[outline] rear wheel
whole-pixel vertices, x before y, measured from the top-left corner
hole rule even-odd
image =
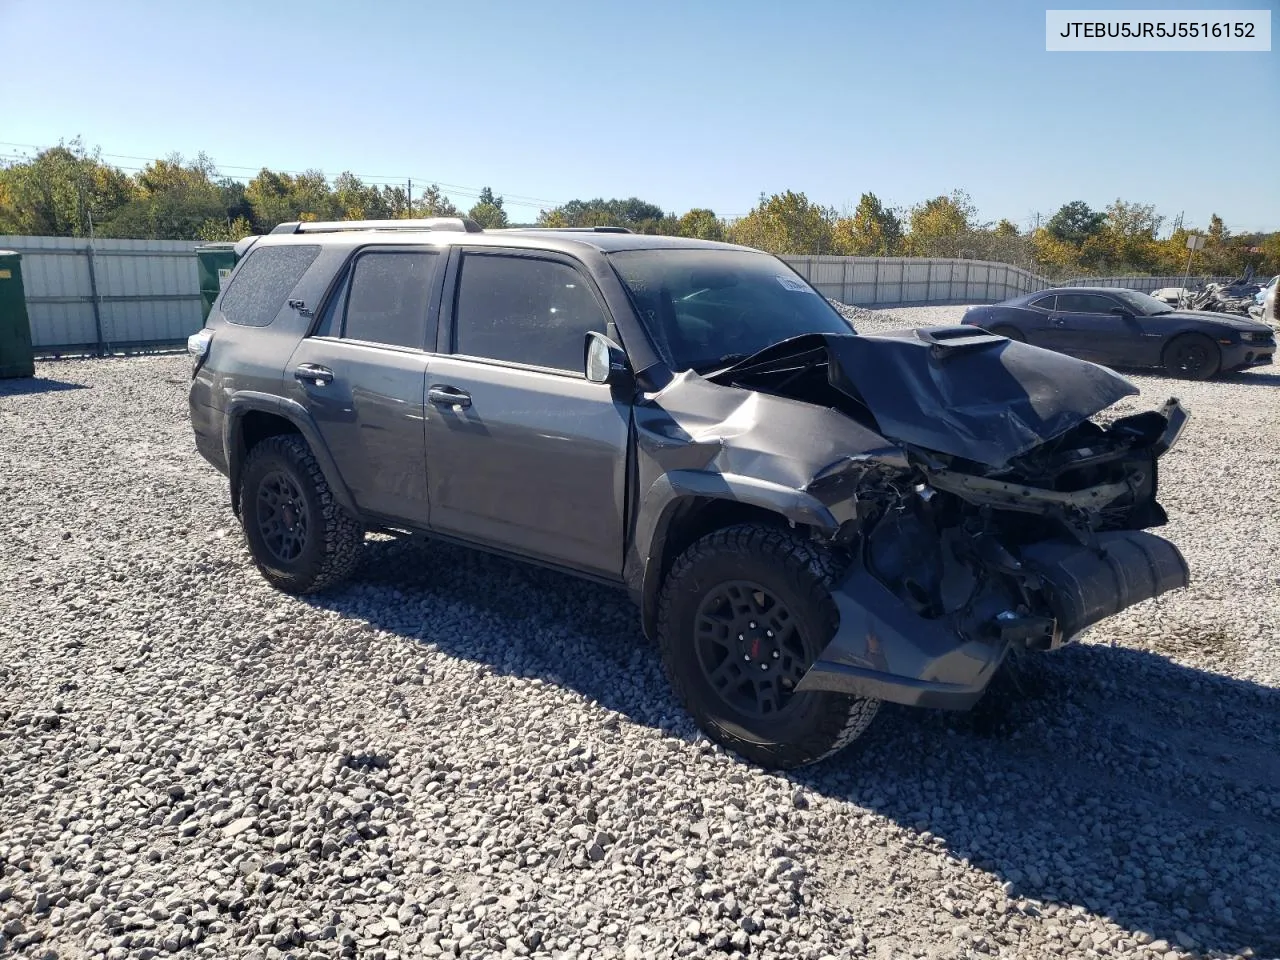
[[[833,564],[819,550],[789,532],[758,524],[744,524],[718,531],[699,540],[678,559],[664,583],[660,601],[658,637],[664,665],[675,692],[701,728],[716,741],[763,767],[787,769],[815,762],[843,748],[863,732],[874,717],[880,702],[822,691],[796,693],[793,688],[820,654],[834,632],[839,618],[827,587],[834,578]]]
[[[991,333],[1001,336],[1016,342],[1026,342],[1026,337],[1022,332],[1015,328],[1008,326],[996,326],[990,330]]]
[[[1221,354],[1217,344],[1210,338],[1202,334],[1186,333],[1173,338],[1165,348],[1163,357],[1164,367],[1171,376],[1196,380],[1208,379],[1218,372],[1221,362]]]
[[[250,552],[260,572],[274,586],[292,594],[317,593],[344,580],[356,564],[363,539],[363,527],[337,503],[309,446],[299,435],[291,434],[269,437],[251,448],[241,473],[241,520]]]

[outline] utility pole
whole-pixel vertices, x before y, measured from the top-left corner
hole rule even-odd
[[[412,217],[413,212],[412,207],[412,181],[410,177],[407,182],[407,217]]]

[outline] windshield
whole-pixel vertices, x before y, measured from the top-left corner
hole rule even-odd
[[[1136,316],[1150,316],[1174,312],[1172,307],[1163,301],[1143,293],[1130,290],[1118,289],[1110,292],[1132,310]]]
[[[662,249],[623,251],[610,254],[611,261],[664,359],[676,373],[689,369],[704,372],[726,366],[774,344],[807,333],[853,334],[853,328],[824,298],[780,261],[769,254],[735,250]]]

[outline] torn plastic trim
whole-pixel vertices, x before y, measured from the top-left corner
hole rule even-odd
[[[839,628],[821,655],[798,682],[795,692],[824,690],[915,706],[966,709],[976,702],[1007,653],[1008,641],[965,640],[945,619],[930,620],[915,615],[867,569],[859,557],[831,593],[839,614]]]
[[[953,709],[969,709],[980,697],[1012,646],[1027,642],[1012,639],[1007,626],[1052,616],[1052,645],[1071,641],[1087,628],[1135,604],[1186,586],[1190,579],[1186,561],[1173,543],[1143,531],[1118,531],[1098,535],[1095,546],[1084,547],[1060,540],[1045,541],[1022,548],[1021,555],[1041,586],[1036,589],[1044,608],[1031,610],[1028,615],[998,613],[984,625],[986,636],[966,636],[946,617],[931,619],[916,615],[871,574],[860,555],[831,591],[840,617],[838,629],[818,659],[797,683],[796,692],[825,690],[908,705]]]

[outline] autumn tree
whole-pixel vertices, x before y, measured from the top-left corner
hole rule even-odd
[[[1105,223],[1099,232],[1085,240],[1081,247],[1081,262],[1092,269],[1104,268],[1117,272],[1145,272],[1157,266],[1160,258],[1156,235],[1163,221],[1156,213],[1153,205],[1128,202],[1118,199],[1107,208]]]
[[[836,215],[832,209],[811,202],[804,193],[786,192],[766,197],[762,195],[759,204],[748,214],[735,223],[728,232],[729,239],[734,242],[776,254],[831,254],[836,252],[833,233]]]
[[[724,225],[711,209],[695,208],[690,210],[679,219],[677,226],[677,233],[681,236],[707,240],[719,241],[724,239]]]
[[[212,161],[202,153],[189,163],[177,154],[154,161],[137,174],[135,197],[116,210],[100,229],[101,235],[131,238],[184,239],[198,235],[202,226],[208,223],[223,224],[228,219],[221,191],[215,182],[217,172]]]
[[[909,216],[910,227],[906,242],[907,251],[912,256],[935,257],[959,257],[964,248],[967,235],[977,227],[977,210],[968,194],[961,190],[955,190],[949,195],[940,195],[911,208]]]
[[[341,219],[342,211],[322,171],[309,170],[297,175],[275,172],[264,167],[245,187],[245,196],[251,207],[255,229],[264,233],[283,222],[298,220],[326,220]]]
[[[136,184],[124,172],[101,162],[99,152],[87,152],[81,140],[76,139],[42,151],[30,159],[11,163],[0,168],[0,233],[54,236],[88,236],[91,220],[100,225],[136,195]]]
[[[885,207],[874,193],[863,193],[853,216],[839,219],[834,227],[834,238],[836,249],[842,254],[862,256],[893,256],[899,254],[903,239],[901,222],[893,211]]]

